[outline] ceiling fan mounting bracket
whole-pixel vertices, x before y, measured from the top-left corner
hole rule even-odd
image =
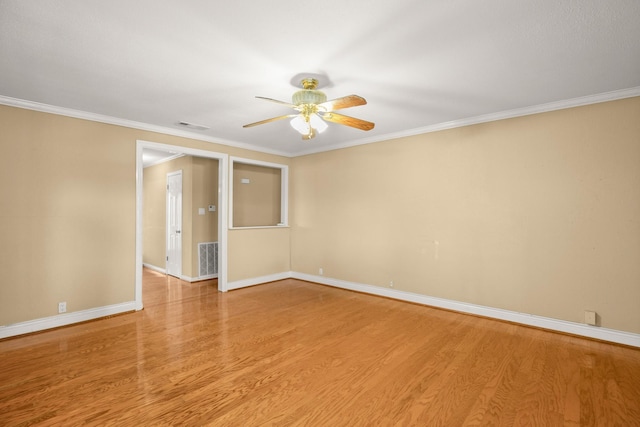
[[[317,89],[318,84],[318,80],[314,78],[306,78],[301,81],[301,85],[304,89],[313,90]]]
[[[334,85],[330,80],[326,74],[308,71],[304,71],[292,76],[289,82],[294,88],[300,88],[302,80],[316,80],[316,87],[313,89],[320,89],[320,90],[332,87]]]

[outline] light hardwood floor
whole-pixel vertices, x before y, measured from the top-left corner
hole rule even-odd
[[[190,284],[149,271],[144,271],[145,310],[0,342],[0,426],[52,425],[109,425],[252,426],[275,425],[323,426],[494,426],[640,426],[640,349],[613,345],[293,280],[286,280],[220,294],[212,281]]]

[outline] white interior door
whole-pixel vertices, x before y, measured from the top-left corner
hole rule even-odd
[[[182,179],[182,170],[173,172],[167,174],[167,191],[166,195],[167,219],[167,225],[166,230],[167,234],[166,243],[167,241],[166,274],[174,276],[181,277],[182,273]]]

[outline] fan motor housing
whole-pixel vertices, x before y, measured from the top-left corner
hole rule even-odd
[[[326,95],[322,92],[318,90],[312,90],[304,89],[294,93],[292,97],[292,102],[294,105],[309,104],[319,104],[325,102],[327,99]]]

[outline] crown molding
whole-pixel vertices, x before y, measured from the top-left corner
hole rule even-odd
[[[277,155],[290,158],[390,140],[478,124],[571,108],[640,96],[640,86],[618,90],[526,107],[445,122],[398,132],[384,134],[372,137],[353,140],[328,146],[317,147],[294,153],[283,152],[236,141],[204,136],[197,133],[154,125],[103,115],[4,96],[0,95],[0,104],[14,107],[27,109],[109,124],[181,137],[264,153]]]
[[[526,107],[509,110],[435,124],[423,127],[356,140],[329,146],[314,148],[297,153],[294,157],[341,149],[378,142],[440,131],[489,122],[560,110],[605,102],[640,96],[640,86],[631,88],[613,91],[592,95]]]
[[[160,126],[98,114],[62,107],[9,97],[0,95],[0,105],[4,105],[75,118],[130,128],[186,138],[228,146],[287,157],[291,157],[290,153],[270,149],[240,142],[206,136],[197,133]]]
[[[180,153],[175,155],[168,157],[163,158],[147,164],[143,164],[143,169],[154,166],[164,163],[169,162],[178,158],[185,156],[185,154]]]

